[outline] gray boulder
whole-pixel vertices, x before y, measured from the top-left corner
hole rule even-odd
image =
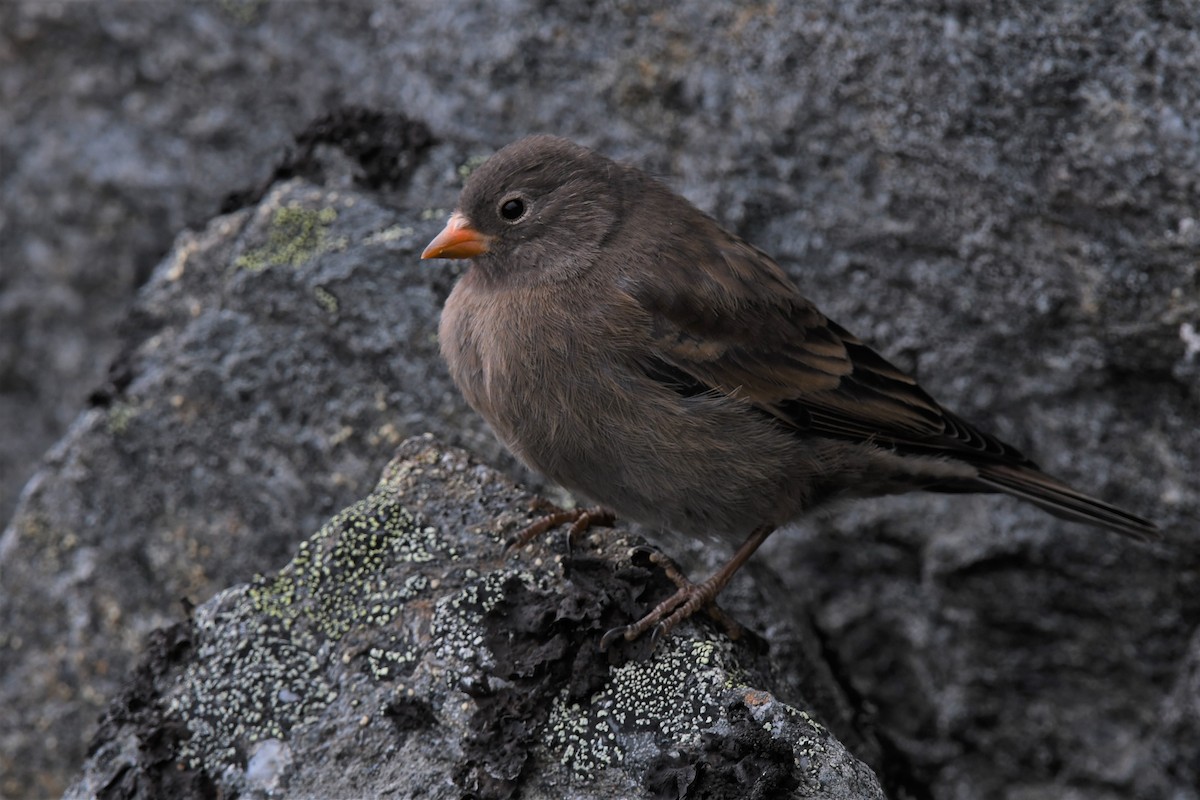
[[[825,644],[820,657],[874,733],[852,752],[885,751],[884,787],[941,798],[986,796],[1197,797],[1200,726],[1197,674],[1200,342],[1199,43],[1190,8],[1179,6],[1012,7],[695,4],[684,13],[649,4],[597,3],[583,16],[566,4],[439,4],[435,11],[390,3],[35,3],[0,4],[0,479],[9,498],[33,474],[0,547],[0,795],[33,798],[60,794],[81,762],[98,713],[131,673],[146,634],[183,618],[180,597],[198,603],[288,562],[304,534],[369,490],[394,444],[426,429],[535,485],[506,459],[449,385],[435,357],[435,311],[454,276],[415,261],[457,194],[458,168],[533,129],[566,134],[652,170],[784,263],[825,311],[912,372],[947,405],[1019,446],[1050,471],[1161,523],[1167,544],[1149,548],[1062,523],[1004,498],[914,497],[858,504],[776,535],[756,561],[775,571],[745,579],[786,604],[765,618],[811,617]],[[358,141],[318,147],[309,180],[267,190],[289,137],[347,100],[408,119],[370,137],[426,123],[436,145],[398,149],[395,169],[372,163]],[[673,555],[701,567],[725,554],[659,537]],[[245,190],[246,210],[213,218],[223,197]]]
[[[884,798],[875,776],[808,713],[781,698],[803,703],[805,686],[786,685],[753,635],[732,642],[710,623],[688,624],[661,641],[651,657],[649,639],[599,652],[599,638],[675,588],[653,569],[629,560],[630,534],[622,530],[597,531],[562,554],[563,538],[551,536],[505,558],[504,540],[529,521],[530,496],[458,451],[443,449],[428,437],[405,442],[372,493],[333,517],[281,570],[219,593],[185,621],[156,632],[132,680],[104,715],[93,752],[67,798],[253,797],[608,798],[642,797]]]

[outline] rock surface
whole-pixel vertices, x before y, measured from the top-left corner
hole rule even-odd
[[[630,561],[628,532],[606,530],[575,543],[569,555],[555,554],[564,540],[551,536],[505,558],[504,540],[527,523],[531,497],[458,451],[446,451],[427,437],[404,443],[373,493],[334,516],[282,570],[224,591],[197,609],[190,620],[156,632],[134,679],[106,712],[91,757],[65,798],[313,797],[556,798],[702,797],[884,799],[874,775],[808,714],[775,696],[802,702],[806,687],[783,683],[753,636],[732,642],[709,623],[687,623],[651,651],[647,639],[598,651],[600,636],[675,589],[656,570]]]
[[[654,171],[782,262],[826,312],[910,370],[944,403],[1021,447],[1047,469],[1163,524],[1167,544],[1148,548],[1063,523],[1002,498],[914,497],[860,504],[774,537],[760,559],[778,572],[753,581],[817,622],[831,671],[852,688],[851,709],[869,713],[899,775],[883,783],[929,797],[1198,797],[1200,737],[1200,277],[1200,36],[1187,6],[756,4],[697,3],[685,12],[626,2],[596,3],[586,16],[561,3],[444,3],[419,11],[389,2],[60,3],[33,0],[0,4],[0,475],[2,507],[53,438],[0,545],[0,796],[56,796],[79,765],[98,711],[123,682],[148,631],[181,619],[180,597],[196,603],[287,562],[304,533],[369,489],[395,442],[425,429],[511,470],[478,421],[464,409],[434,357],[436,310],[453,276],[415,261],[456,195],[459,168],[530,130],[561,132]],[[398,155],[382,166],[324,115],[346,101],[368,107],[360,137]],[[289,138],[304,129],[327,136],[309,164]],[[269,178],[291,172],[310,178],[256,197]],[[719,559],[696,543],[669,542],[672,555]],[[231,194],[247,209],[212,219]]]

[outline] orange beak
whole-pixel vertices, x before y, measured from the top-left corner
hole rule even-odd
[[[491,237],[485,235],[473,228],[463,214],[456,211],[451,216],[446,226],[429,244],[421,254],[422,259],[440,258],[457,259],[473,258],[487,252],[489,247]]]

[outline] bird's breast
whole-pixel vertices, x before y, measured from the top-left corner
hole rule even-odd
[[[587,413],[597,397],[612,393],[613,389],[604,385],[614,353],[604,336],[587,337],[585,320],[569,316],[573,308],[544,291],[484,289],[468,273],[455,288],[445,306],[439,331],[440,345],[452,377],[470,404],[484,417],[508,447],[533,466],[547,472],[548,453],[576,450],[580,431],[590,430],[598,422]]]
[[[791,490],[798,456],[790,436],[763,415],[748,412],[741,400],[719,394],[686,397],[653,379],[637,366],[639,351],[650,345],[647,331],[637,332],[638,320],[616,308],[602,308],[579,294],[550,298],[526,291],[520,295],[483,292],[464,279],[447,301],[441,324],[441,346],[452,376],[470,404],[482,415],[509,449],[530,467],[626,517],[656,526],[739,535],[761,523],[775,524],[787,518],[799,501]]]

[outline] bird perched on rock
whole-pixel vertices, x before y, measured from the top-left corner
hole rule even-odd
[[[773,530],[830,501],[911,491],[1006,492],[1060,516],[1147,540],[1158,532],[1152,523],[1077,491],[1043,472],[1020,452],[943,408],[912,379],[820,311],[806,299],[777,263],[644,173],[561,138],[534,135],[503,148],[471,175],[445,228],[421,256],[472,260],[446,302],[440,325],[440,346],[456,385],[512,452],[534,469],[615,513],[650,526],[744,540],[731,561],[707,580],[693,585],[672,569],[679,590],[639,621],[606,635],[633,639],[655,626],[660,635],[711,601]]]

